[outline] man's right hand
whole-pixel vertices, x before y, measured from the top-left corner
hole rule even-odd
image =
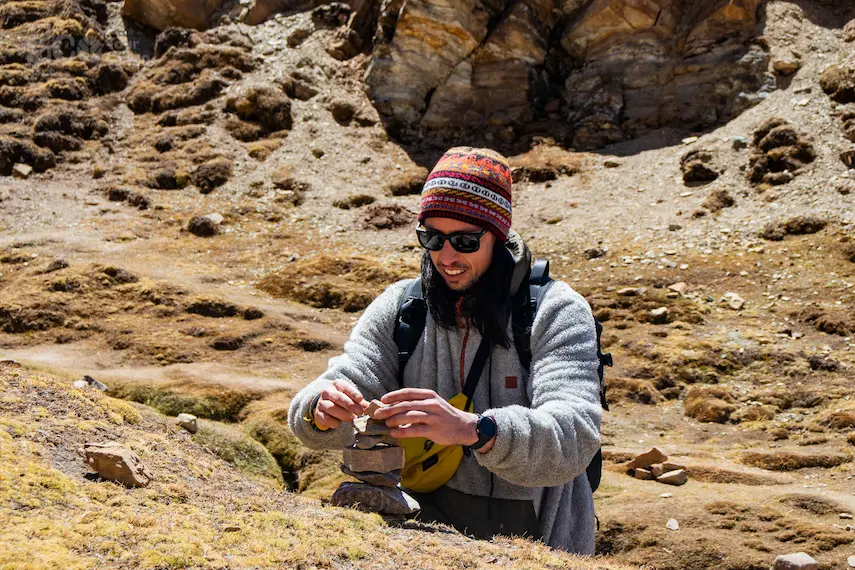
[[[336,379],[322,391],[314,412],[314,420],[316,425],[323,428],[338,428],[342,422],[352,422],[354,418],[362,414],[369,404],[352,384],[344,380]]]

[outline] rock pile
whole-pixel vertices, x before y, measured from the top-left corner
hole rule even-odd
[[[641,480],[655,480],[662,483],[677,486],[685,484],[688,480],[688,475],[686,467],[680,464],[668,461],[668,455],[653,447],[650,451],[640,454],[626,465],[627,473]]]
[[[384,404],[374,399],[365,414],[354,421],[355,437],[355,444],[344,449],[342,468],[342,472],[359,480],[361,482],[343,482],[332,496],[332,504],[340,506],[354,506],[360,509],[387,515],[406,515],[411,514],[420,509],[418,502],[398,488],[405,461],[404,450],[398,446],[397,440],[389,435],[389,428],[381,421],[373,419],[374,412]]]

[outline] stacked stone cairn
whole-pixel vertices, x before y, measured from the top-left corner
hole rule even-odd
[[[339,506],[352,506],[365,511],[374,512],[384,515],[408,515],[417,511],[420,507],[417,501],[402,491],[398,486],[401,480],[401,471],[405,463],[405,455],[397,440],[389,435],[389,429],[384,422],[374,419],[374,412],[384,405],[378,401],[373,399],[363,416],[354,419],[355,443],[344,450],[341,468],[342,472],[359,480],[359,482],[343,482],[332,496],[332,504]]]
[[[668,455],[653,447],[650,451],[640,454],[626,465],[628,473],[641,480],[655,480],[661,483],[678,486],[685,484],[688,480],[688,474],[685,466],[680,464],[668,461]]]

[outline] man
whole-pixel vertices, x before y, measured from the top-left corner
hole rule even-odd
[[[447,151],[430,174],[422,192],[418,237],[423,248],[422,279],[428,312],[424,331],[399,380],[398,348],[393,337],[399,307],[412,281],[406,280],[392,285],[365,310],[340,356],[332,359],[328,370],[293,398],[288,423],[302,442],[312,448],[341,448],[354,441],[349,423],[375,398],[387,405],[375,414],[396,438],[422,437],[438,445],[459,445],[469,449],[448,481],[433,493],[413,493],[422,506],[420,519],[447,523],[480,538],[509,534],[542,537],[550,546],[582,554],[594,553],[594,514],[592,493],[585,469],[598,449],[601,414],[595,324],[588,304],[564,282],[555,282],[543,295],[532,324],[530,368],[523,367],[512,340],[511,299],[528,277],[531,254],[511,227],[511,174],[506,158],[490,150],[459,147]],[[462,391],[482,339],[490,350],[472,398],[473,412],[453,406],[447,401]]]

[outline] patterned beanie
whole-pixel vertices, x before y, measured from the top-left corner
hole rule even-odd
[[[506,242],[511,225],[512,215],[511,193],[512,179],[508,161],[501,155],[489,149],[465,147],[456,147],[447,151],[438,162],[427,179],[422,191],[420,213],[417,220],[422,224],[428,217],[445,217],[484,227],[496,235],[502,242]]]

